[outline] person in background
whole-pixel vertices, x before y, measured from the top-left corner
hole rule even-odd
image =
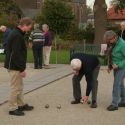
[[[3,35],[3,45],[4,53],[6,53],[6,48],[8,41],[9,34],[10,34],[12,30],[11,29],[6,27],[7,26],[2,25],[1,27],[0,25],[0,32],[1,30],[4,34]]]
[[[120,25],[121,29],[118,34],[124,41],[125,39],[125,20],[123,23],[122,21]]]
[[[115,32],[111,30],[112,31],[107,31],[104,35],[104,41],[106,41],[109,47],[108,46],[109,50],[109,59],[108,57],[109,61],[108,72],[109,74],[113,69],[114,75],[114,79],[113,86],[112,97],[113,97],[111,105],[106,109],[109,111],[113,111],[118,110],[118,107],[125,107],[125,89],[124,85],[125,71],[125,41],[120,37],[118,37],[118,36]]]
[[[34,60],[34,69],[42,69],[42,63],[43,51],[43,47],[45,40],[44,34],[42,32],[39,28],[39,24],[35,24],[34,27],[34,29],[31,33],[31,34],[29,38],[30,42],[31,40],[33,44],[32,48],[33,50]]]
[[[43,24],[42,27],[42,29],[44,33],[45,37],[45,41],[43,49],[43,54],[44,64],[44,68],[50,68],[49,64],[50,60],[50,56],[52,45],[52,37],[50,32],[49,31],[49,26],[47,24]]]
[[[97,80],[100,68],[99,64],[99,60],[98,60],[97,56],[82,54],[84,53],[76,53],[71,56],[71,66],[74,72],[74,75],[72,80],[73,84],[73,93],[75,100],[72,101],[71,104],[78,104],[82,101],[83,102],[87,102],[90,94],[92,91],[92,99],[91,108],[97,108],[97,98],[98,84],[98,80]],[[85,95],[81,101],[81,97],[82,99],[81,95],[81,91],[80,82],[82,79],[82,78],[85,74],[87,84],[86,93],[86,97]]]
[[[9,114],[11,115],[20,116],[24,116],[24,111],[28,111],[33,110],[34,107],[24,103],[23,88],[23,78],[26,77],[26,68],[27,52],[27,48],[26,43],[24,39],[25,32],[26,32],[30,31],[32,27],[32,23],[33,23],[31,19],[27,17],[24,17],[26,18],[22,18],[19,22],[19,25],[14,29],[12,31],[9,36],[8,41],[6,52],[6,55],[4,67],[7,69],[11,78],[11,85],[10,83],[11,88],[11,92],[9,102]]]

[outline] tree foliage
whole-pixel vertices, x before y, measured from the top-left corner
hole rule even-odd
[[[68,40],[71,41],[75,41],[79,43],[82,43],[84,40],[88,43],[93,43],[94,41],[94,29],[92,25],[90,24],[87,25],[86,28],[82,29],[84,28],[79,29],[77,25],[77,24],[74,23],[71,27],[69,31],[70,32],[64,33],[61,37],[62,39],[66,41]]]
[[[118,14],[119,11],[123,12],[122,11],[125,7],[125,0],[112,0],[111,3],[115,5],[115,10]]]
[[[8,15],[12,13],[18,15],[16,16],[20,17],[22,13],[20,9],[13,0],[1,0],[0,3],[0,14],[4,14],[2,13],[8,14]]]
[[[0,3],[0,25],[5,25],[11,27],[15,26],[17,23],[19,18],[21,17],[22,13],[21,11],[14,1],[15,0],[1,0]]]
[[[50,27],[53,32],[59,34],[61,34],[69,30],[70,27],[74,18],[73,11],[72,13],[72,8],[70,6],[63,2],[59,0],[46,0],[43,7],[42,6],[41,15],[40,14],[37,18],[37,20],[40,24],[42,20],[42,23],[47,23]]]

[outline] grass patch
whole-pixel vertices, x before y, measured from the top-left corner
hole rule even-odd
[[[70,51],[68,50],[60,50],[56,51],[52,50],[50,58],[50,63],[52,64],[56,64],[56,56],[57,58],[57,64],[69,64],[70,62]],[[28,49],[27,60],[28,63],[33,63],[34,59],[33,61],[33,56],[32,49]],[[103,57],[99,57],[100,63],[101,65],[105,65],[105,61]],[[4,62],[5,57],[6,56],[1,54],[0,57],[0,62]]]
[[[56,62],[56,57],[57,59],[57,63],[60,64],[68,64],[70,59],[70,52],[67,50],[62,50],[56,51],[52,50],[50,58],[50,62],[51,64],[55,64]],[[32,49],[28,49],[27,58],[27,62],[29,63],[33,63],[34,59],[33,58],[33,54]],[[6,55],[1,54],[0,57],[0,62],[4,62],[5,56]]]
[[[56,64],[56,57],[57,59],[57,63],[60,64],[68,64],[69,63],[70,55],[69,51],[67,50],[62,50],[56,51],[52,50],[50,58],[50,64]],[[31,49],[28,50],[27,62],[29,63],[33,63],[34,59],[33,61],[33,53]]]
[[[5,56],[6,55],[0,54],[0,62],[4,62]]]

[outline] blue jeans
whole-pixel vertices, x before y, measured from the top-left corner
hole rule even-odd
[[[113,105],[117,107],[118,107],[118,105],[121,101],[121,103],[125,103],[125,89],[124,85],[125,71],[125,67],[124,69],[120,69],[114,70],[114,82],[113,87],[112,98],[113,96],[112,105]]]

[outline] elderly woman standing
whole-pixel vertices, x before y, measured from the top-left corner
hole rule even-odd
[[[109,111],[113,111],[118,110],[118,107],[125,107],[125,90],[124,86],[125,70],[125,42],[122,38],[118,37],[115,32],[111,31],[107,31],[104,36],[104,39],[107,43],[110,49],[109,50],[110,54],[109,52],[109,64],[108,73],[110,73],[112,69],[114,72],[114,79],[113,88],[112,97],[113,97],[111,105],[106,109]]]
[[[49,26],[47,24],[43,24],[42,27],[43,33],[44,31],[45,41],[43,49],[43,54],[44,64],[44,68],[48,69],[49,68],[50,68],[49,64],[50,60],[50,56],[52,45],[52,40],[51,33],[49,31]]]

